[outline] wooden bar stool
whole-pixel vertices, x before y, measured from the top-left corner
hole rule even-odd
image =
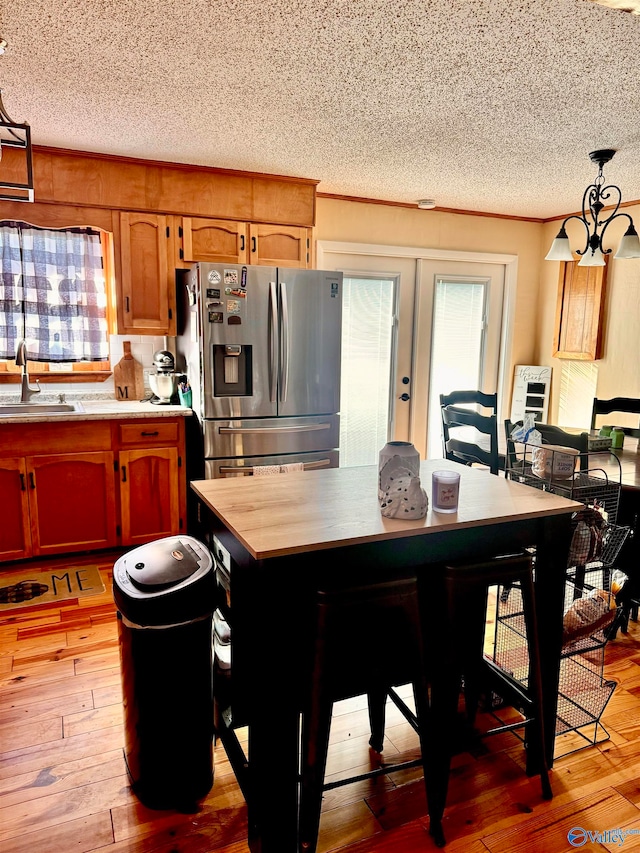
[[[342,589],[322,589],[317,594],[315,602],[315,634],[308,682],[303,691],[301,780],[299,822],[299,848],[302,853],[314,853],[317,844],[323,790],[400,769],[405,764],[381,768],[325,786],[324,780],[333,703],[343,699],[368,693],[372,731],[371,746],[381,751],[384,728],[384,708],[387,691],[394,685],[412,683],[416,704],[415,727],[420,737],[422,756],[423,765],[428,802],[432,777],[424,763],[428,748],[428,693],[416,578],[404,576],[391,582],[376,583]]]
[[[482,686],[489,686],[511,706],[525,710],[525,721],[499,727],[491,732],[505,731],[526,725],[527,775],[540,774],[543,799],[552,799],[552,793],[547,766],[542,711],[542,690],[538,636],[531,556],[523,553],[501,557],[474,564],[451,564],[444,567],[443,579],[444,587],[442,599],[434,605],[433,590],[423,606],[423,623],[427,645],[438,642],[438,655],[433,658],[430,674],[431,690],[431,723],[438,736],[436,753],[430,755],[431,775],[439,783],[430,792],[431,832],[437,843],[444,843],[441,821],[445,807],[452,750],[453,722],[456,718],[462,677],[464,681],[465,706],[469,720],[474,721]],[[526,687],[484,656],[484,638],[488,587],[520,584],[529,657],[529,673]]]

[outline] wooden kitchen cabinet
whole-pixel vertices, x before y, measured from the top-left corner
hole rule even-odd
[[[178,479],[179,475],[179,457],[177,448],[157,448],[119,452],[122,545],[138,545],[151,540],[168,536],[180,532],[180,521]]]
[[[173,217],[158,214],[121,212],[118,219],[119,243],[119,269],[117,293],[118,330],[120,334],[142,333],[176,335],[176,323],[175,263],[171,230]]]
[[[178,248],[178,263],[183,267],[188,267],[192,263],[199,261],[219,263],[254,264],[300,268],[310,267],[311,230],[305,227],[261,224],[202,218],[183,217],[177,228]]]
[[[248,228],[247,223],[216,219],[183,217],[178,229],[178,253],[181,266],[189,267],[191,263],[199,261],[217,263],[247,263]]]
[[[257,224],[250,223],[249,228],[249,248],[251,263],[272,266],[277,266],[297,268],[310,268],[310,247],[311,239],[310,230],[304,227]]]
[[[119,487],[122,545],[135,545],[178,533],[184,529],[184,520],[186,509],[185,480],[182,463],[184,458],[184,424],[182,418],[152,421],[122,422],[119,428]]]
[[[0,561],[23,559],[32,556],[30,529],[29,503],[26,482],[26,459],[11,457],[0,459],[0,516],[2,520],[0,527]]]
[[[31,527],[32,554],[37,556],[113,547],[117,544],[114,472],[114,456],[112,452],[71,453],[49,456],[27,457],[26,461]]]
[[[183,417],[162,418],[0,424],[0,562],[40,556],[95,550],[123,545],[136,545],[186,530],[185,430]]]
[[[110,547],[117,543],[116,528],[115,489],[113,481],[113,453],[88,453],[19,457],[0,459],[0,510],[3,520],[0,536],[0,560],[9,560]]]

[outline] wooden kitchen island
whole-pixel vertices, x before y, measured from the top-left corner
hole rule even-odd
[[[314,592],[322,582],[393,578],[393,574],[409,567],[417,571],[422,581],[436,580],[442,561],[469,559],[476,560],[528,546],[536,546],[536,597],[540,621],[541,665],[544,694],[544,720],[549,767],[552,763],[562,631],[563,600],[571,515],[581,504],[478,470],[437,459],[421,463],[421,481],[429,494],[432,471],[449,467],[461,472],[459,511],[455,515],[436,514],[430,508],[425,518],[413,521],[382,518],[377,499],[377,466],[299,472],[268,477],[198,481],[191,484],[199,499],[203,534],[214,547],[213,534],[231,555],[230,587],[225,596],[232,633],[232,695],[233,725],[249,725],[249,761],[244,784],[248,797],[250,846],[254,853],[295,853],[297,846],[298,709],[297,674],[306,661],[304,652]]]

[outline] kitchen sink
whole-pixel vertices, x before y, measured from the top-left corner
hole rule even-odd
[[[0,405],[0,417],[24,415],[40,415],[44,416],[78,412],[85,412],[80,402],[66,403],[18,403],[9,403]]]

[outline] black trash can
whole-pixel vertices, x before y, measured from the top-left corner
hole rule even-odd
[[[125,756],[134,794],[149,808],[193,810],[197,801],[207,794],[213,783],[212,615],[216,605],[216,583],[211,554],[203,544],[192,537],[184,535],[164,538],[138,547],[119,558],[114,565],[113,590],[118,616],[125,731]]]

